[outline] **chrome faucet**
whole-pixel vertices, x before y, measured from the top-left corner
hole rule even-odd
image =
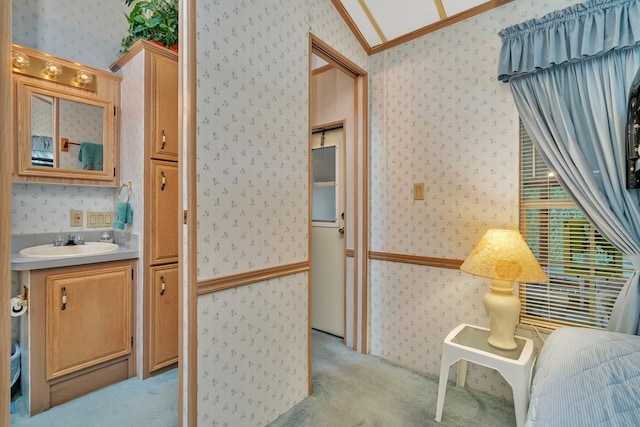
[[[84,245],[84,239],[82,235],[80,234],[73,234],[68,236],[68,240],[66,244],[67,245]]]
[[[65,246],[78,245],[84,245],[84,237],[80,234],[72,234],[68,235],[58,234],[54,239],[54,243],[53,243],[55,247]]]

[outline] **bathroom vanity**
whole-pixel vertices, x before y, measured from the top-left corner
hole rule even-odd
[[[116,234],[116,245],[100,242],[100,232],[111,225],[106,223],[91,230],[82,229],[83,239],[72,238],[59,245],[57,233],[19,234],[12,236],[12,280],[16,280],[28,303],[28,310],[20,316],[21,388],[31,415],[108,385],[137,375],[137,341],[138,235],[130,231]],[[118,188],[120,175],[121,76],[27,47],[12,44],[13,121],[13,182],[60,184]],[[163,140],[158,147],[176,156],[177,126],[163,131]],[[166,179],[175,177],[162,170],[162,186],[171,189],[178,183],[177,177],[165,184]],[[159,278],[162,287],[178,279],[163,271]],[[161,293],[166,301],[175,292],[162,289]],[[79,223],[71,222],[70,227],[82,226],[81,215]],[[177,326],[177,314],[172,320]]]
[[[136,375],[136,326],[137,250],[121,246],[117,250],[102,254],[76,257],[50,258],[32,258],[22,257],[15,246],[12,258],[12,269],[18,271],[21,286],[27,290],[29,311],[21,318],[22,376],[22,393],[28,398],[30,415],[34,415],[59,404],[103,387]]]

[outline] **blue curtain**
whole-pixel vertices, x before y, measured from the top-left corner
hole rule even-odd
[[[603,1],[599,0],[576,5],[541,18],[506,28],[500,32],[503,42],[499,66],[499,79],[510,84],[518,112],[537,149],[563,186],[600,233],[632,260],[635,270],[618,297],[609,324],[611,330],[639,335],[640,307],[640,214],[638,190],[626,190],[626,154],[625,137],[628,95],[632,82],[640,66],[640,0]]]

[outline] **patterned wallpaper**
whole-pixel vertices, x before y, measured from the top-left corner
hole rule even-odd
[[[139,54],[122,67],[123,81],[121,89],[121,120],[120,124],[121,130],[120,151],[120,180],[122,184],[132,182],[132,187],[129,200],[134,214],[134,221],[126,227],[126,232],[142,235],[144,228],[143,214],[144,204],[144,193],[145,175],[143,166],[144,162],[144,144],[139,143],[144,139],[144,121],[138,117],[137,111],[142,111],[144,103],[144,56]],[[127,193],[125,188],[120,195],[120,188],[116,197],[120,196],[124,200]],[[142,262],[142,252],[139,260]]]
[[[80,209],[86,212],[90,210],[97,211],[103,211],[112,210],[114,206],[114,189],[110,187],[78,186],[50,184],[22,183],[13,183],[12,188],[12,201],[11,205],[12,221],[12,234],[54,232],[77,232],[86,229],[86,217],[82,228],[70,228],[70,210]]]
[[[207,70],[199,76],[198,174],[198,236],[198,277],[204,279],[307,259],[307,111],[306,107],[308,46],[306,34],[307,9],[300,4],[283,0],[270,6],[259,5],[241,10],[234,5],[202,4],[199,11],[198,52],[198,69]]]
[[[130,10],[122,0],[107,0],[99,2],[99,8],[95,7],[97,3],[78,0],[12,0],[12,37],[14,43],[35,48],[48,53],[105,70],[117,58],[122,37],[127,34],[127,23],[123,13]]]
[[[518,136],[517,115],[509,87],[497,81],[496,75],[500,41],[497,32],[504,27],[566,7],[576,1],[516,1],[374,56],[370,61],[371,173],[371,250],[401,253],[463,260],[485,231],[492,227],[518,228]],[[452,328],[463,322],[488,326],[481,299],[490,281],[458,271],[375,261],[371,263],[371,352],[405,366],[438,376],[442,340]],[[511,390],[499,374],[489,369],[475,367],[468,373],[468,383],[473,387],[511,400]],[[425,182],[425,201],[413,201],[412,186],[416,182]]]
[[[144,102],[144,55],[139,54],[127,63],[122,69],[121,106],[120,175],[121,184],[131,182],[132,186],[129,200],[133,213],[133,223],[126,225],[125,234],[136,234],[143,237],[144,223],[144,194],[143,190],[145,183],[144,162],[144,145],[139,142],[144,140],[144,120],[140,120],[138,112],[143,110]],[[143,268],[138,268],[138,295],[137,299],[138,313],[143,313],[143,302],[144,298],[142,285],[144,273]],[[142,348],[143,342],[142,319],[140,315],[138,319],[138,348]],[[139,253],[138,266],[145,265],[144,252],[141,247]],[[115,197],[120,197],[123,201],[128,193],[126,189],[119,190]],[[138,372],[142,372],[142,359],[141,356],[138,360]]]
[[[200,5],[198,40],[198,69],[207,70],[199,76],[198,183],[207,189],[198,195],[199,206],[198,277],[204,279],[307,259],[307,156],[308,32],[311,31],[343,52],[359,52],[352,59],[363,63],[367,58],[333,7],[320,0],[309,4],[282,0],[269,5],[241,10],[235,6],[225,6],[217,3]]]
[[[230,2],[197,2],[198,84],[197,174],[198,198],[198,278],[204,279],[290,263],[308,259],[308,130],[308,34],[310,30],[342,52],[359,52],[353,60],[366,62],[359,46],[329,1],[301,2],[291,0],[277,0],[269,2],[252,2],[251,7],[240,7]],[[307,314],[308,274],[298,274],[280,279],[201,296],[198,300],[198,378],[198,424],[258,426],[270,422],[304,397],[308,393],[307,348],[308,325]]]
[[[199,298],[198,329],[198,426],[265,426],[306,396],[308,388],[307,336],[308,332],[307,275],[303,274],[271,280],[263,283],[222,291]]]
[[[371,152],[372,186],[376,192],[372,209],[372,249],[429,256],[461,259],[488,227],[516,226],[517,222],[518,160],[515,115],[508,86],[497,82],[493,71],[497,57],[498,38],[494,31],[478,31],[478,20],[487,18],[482,17],[464,22],[375,57],[372,63],[372,96],[371,115],[372,127]],[[425,182],[425,201],[413,201],[413,182]],[[455,48],[460,38],[466,40],[465,46],[459,54]],[[467,23],[468,31],[462,30]]]

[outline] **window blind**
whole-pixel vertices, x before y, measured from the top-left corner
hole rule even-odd
[[[582,326],[606,329],[613,305],[622,287],[631,273],[631,265],[619,251],[598,233],[563,189],[536,150],[522,123],[520,123],[520,230],[532,251],[549,277],[549,283],[521,283],[519,289],[521,304],[521,323],[553,329],[562,325]]]

